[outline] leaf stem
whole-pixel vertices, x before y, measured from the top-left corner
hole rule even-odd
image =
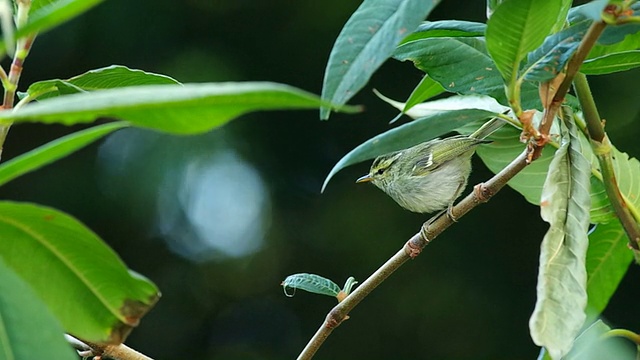
[[[83,356],[89,357],[90,356],[100,356],[111,359],[118,360],[153,360],[153,359],[131,348],[124,344],[114,345],[107,345],[94,343],[83,340],[81,340],[70,335],[65,335],[67,341],[76,349],[83,352]]]
[[[598,112],[585,75],[578,72],[574,82],[576,94],[582,108],[591,145],[594,152],[599,163],[602,174],[604,187],[613,209],[616,215],[620,220],[629,238],[629,244],[635,251],[640,250],[640,226],[638,226],[638,219],[632,215],[626,200],[621,192],[619,188],[614,169],[612,157],[612,146],[609,139],[604,130],[603,124]]]

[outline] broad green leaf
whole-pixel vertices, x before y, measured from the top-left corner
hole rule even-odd
[[[513,87],[516,80],[521,61],[526,57],[527,53],[537,48],[551,31],[555,24],[557,19],[549,14],[559,14],[563,2],[556,0],[508,0],[499,5],[487,23],[486,37],[487,49],[504,79],[508,87]]]
[[[494,133],[490,138],[494,142],[486,146],[482,146],[478,148],[476,152],[491,171],[495,173],[499,172],[525,150],[526,145],[519,141],[520,130],[507,126],[505,126]],[[554,151],[551,146],[547,146],[543,149],[542,156],[528,166],[512,179],[507,184],[526,198],[527,201],[537,206],[540,205],[541,194],[541,190],[547,174],[550,162],[553,157]],[[471,133],[472,131],[466,130],[462,133]]]
[[[374,137],[361,144],[344,156],[332,169],[325,180],[322,189],[323,192],[329,181],[337,172],[346,167],[388,153],[413,146],[447,133],[468,123],[494,117],[497,113],[476,109],[467,109],[463,110],[456,110],[444,111],[427,116],[402,125]]]
[[[577,49],[588,28],[590,22],[585,21],[572,26],[546,38],[543,44],[535,50],[528,54],[528,61],[524,68],[521,75],[525,80],[532,81],[545,82],[556,77]]]
[[[71,360],[78,359],[74,352],[64,339],[64,330],[42,301],[27,284],[10,268],[0,258],[0,359],[8,360],[31,359],[50,359]],[[52,288],[57,285],[51,284]]]
[[[588,305],[587,309],[590,316],[598,316],[605,308],[618,286],[633,259],[632,251],[628,247],[628,238],[619,221],[616,219],[607,224],[598,224],[593,232],[589,233],[589,247],[587,252],[586,265],[588,278],[587,283]]]
[[[36,82],[30,85],[26,93],[31,98],[37,98],[40,100],[47,98],[87,91],[92,91],[131,86],[171,84],[179,84],[176,80],[164,75],[156,74],[134,69],[130,69],[124,66],[113,65],[108,67],[92,70],[65,80],[57,79],[47,80]]]
[[[281,284],[287,296],[293,296],[296,289],[300,289],[309,292],[324,295],[336,297],[341,290],[339,286],[330,280],[319,275],[304,273],[289,275]],[[294,290],[294,293],[290,294],[286,290],[290,288]]]
[[[44,32],[73,18],[87,11],[100,3],[104,0],[59,0],[46,3],[36,4],[29,15],[29,19],[26,25],[19,29],[15,35],[17,39],[31,34]]]
[[[622,53],[635,50],[640,50],[640,32],[632,34],[626,36],[623,41],[610,45],[595,44],[591,50],[588,55],[587,60],[590,60],[618,53]]]
[[[501,77],[495,69],[495,65],[486,52],[484,41],[479,38],[427,38],[406,43],[398,47],[394,54],[395,58],[401,61],[411,60],[416,67],[426,73],[432,78],[442,84],[447,91],[462,94],[482,94],[491,96],[498,99],[504,99],[504,89]]]
[[[475,37],[484,36],[486,28],[486,24],[474,22],[454,20],[443,20],[433,22],[427,21],[422,24],[410,35],[405,38],[401,43],[402,44],[421,39],[437,37]]]
[[[437,82],[427,75],[425,75],[421,80],[419,84],[414,89],[411,94],[405,105],[401,110],[404,114],[414,106],[418,104],[442,93],[445,91],[441,84]]]
[[[606,55],[598,58],[586,60],[579,70],[582,72],[589,75],[598,75],[624,71],[639,67],[640,67],[640,50],[630,51]]]
[[[437,0],[368,0],[363,2],[347,22],[338,37],[331,52],[325,72],[322,94],[322,99],[337,105],[343,105],[365,85],[371,76],[379,67],[393,52],[397,44],[420,24],[438,2]],[[331,109],[324,105],[320,114],[321,119],[328,119]]]
[[[249,82],[245,83],[212,83],[177,85],[150,85],[110,89],[88,93],[73,94],[44,100],[37,103],[32,103],[18,109],[0,112],[0,122],[27,122],[60,123],[66,125],[91,122],[100,117],[113,117],[128,121],[135,126],[179,134],[188,134],[201,133],[222,125],[236,117],[252,111],[286,109],[308,109],[323,106],[332,106],[314,95],[286,85],[264,82]],[[341,106],[338,110],[347,111],[357,111],[354,107]]]
[[[538,346],[544,346],[553,359],[559,359],[568,353],[586,318],[587,293],[586,288],[587,276],[585,265],[588,242],[587,231],[589,224],[590,190],[590,164],[582,154],[582,147],[574,122],[567,121],[567,130],[563,132],[562,142],[550,165],[548,175],[544,185],[541,203],[541,217],[551,225],[542,242],[538,277],[536,305],[529,323],[532,339]]]
[[[65,331],[89,341],[119,344],[124,340],[133,327],[137,326],[140,319],[155,303],[160,295],[155,285],[143,277],[128,270],[116,253],[103,243],[98,236],[75,219],[57,210],[37,205],[4,201],[0,203],[0,258],[32,287],[64,327]]]
[[[561,31],[567,23],[567,17],[572,5],[573,0],[561,0],[561,8],[557,15],[556,21],[554,25],[551,30],[551,34]]]
[[[42,167],[62,158],[84,147],[118,129],[128,126],[126,123],[119,122],[96,126],[88,129],[84,130],[62,137],[28,152],[3,163],[0,164],[0,186],[20,176]]]

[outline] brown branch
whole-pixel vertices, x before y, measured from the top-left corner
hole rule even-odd
[[[571,86],[574,78],[588,54],[606,27],[606,23],[602,21],[594,21],[588,30],[574,54],[568,62],[564,79],[558,87],[550,103],[546,105],[543,114],[543,118],[539,127],[539,131],[542,141],[534,146],[534,150],[531,155],[531,160],[534,160],[541,156],[542,149],[549,139],[549,134],[553,121]]]
[[[334,329],[344,321],[348,315],[362,300],[395,271],[408,260],[416,257],[429,242],[433,240],[455,222],[447,215],[425,222],[421,231],[410,238],[402,248],[340,303],[329,312],[325,320],[297,358],[299,360],[306,360],[311,359]],[[518,173],[528,165],[527,159],[529,154],[527,149],[501,171],[486,182],[476,185],[473,192],[460,201],[452,210],[454,217],[458,219],[480,204],[486,202],[501,189]]]
[[[123,344],[115,345],[106,345],[94,343],[83,340],[81,340],[70,335],[65,335],[68,341],[73,347],[82,352],[83,357],[92,356],[99,356],[115,360],[153,360],[153,359]]]

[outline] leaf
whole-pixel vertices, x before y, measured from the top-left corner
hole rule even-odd
[[[538,346],[544,346],[553,359],[559,359],[568,353],[586,318],[584,311],[587,303],[585,259],[588,245],[587,229],[589,224],[589,215],[590,199],[589,194],[590,164],[582,154],[582,148],[574,122],[567,122],[568,134],[563,135],[562,143],[552,160],[543,190],[541,204],[541,217],[551,225],[542,242],[537,290],[537,302],[529,323],[532,339]]]
[[[33,290],[0,259],[0,359],[50,359],[73,360],[78,358],[63,338],[64,330],[42,301],[36,295]]]
[[[624,71],[639,67],[640,67],[640,50],[629,51],[607,55],[593,59],[587,60],[581,66],[580,71],[589,75],[597,75],[606,74]]]
[[[586,267],[588,278],[587,283],[588,305],[588,312],[591,317],[598,316],[605,308],[626,272],[633,258],[632,252],[628,247],[628,238],[619,221],[616,219],[607,224],[598,224],[593,232],[589,233],[589,247],[587,252]]]
[[[328,183],[335,174],[345,167],[391,152],[410,147],[444,134],[462,126],[467,123],[479,120],[486,119],[496,116],[496,113],[477,109],[465,109],[463,110],[453,110],[430,114],[430,115],[389,130],[370,139],[361,144],[344,156],[332,169],[325,180],[321,191],[324,191]]]
[[[504,98],[504,90],[502,80],[499,74],[495,69],[495,65],[486,52],[484,41],[478,38],[429,38],[410,42],[399,46],[394,54],[395,58],[401,61],[411,60],[416,67],[426,73],[432,78],[442,84],[447,91],[463,94],[482,94],[491,96],[498,99]]]
[[[36,33],[42,33],[75,17],[87,11],[100,3],[104,0],[59,0],[50,2],[45,5],[41,5],[37,4],[30,12],[28,21],[26,25],[17,30],[15,37],[19,38]]]
[[[409,110],[414,106],[422,102],[440,94],[445,91],[442,85],[431,78],[427,75],[425,75],[420,82],[412,92],[404,107],[401,109],[402,113],[406,113]]]
[[[563,2],[555,0],[508,0],[499,5],[487,23],[486,38],[487,49],[509,88],[513,87],[517,78],[517,74],[521,62],[529,52],[537,48],[551,31],[557,19],[548,14],[559,14]]]
[[[475,37],[484,36],[486,28],[486,24],[474,22],[454,20],[443,20],[433,22],[427,21],[422,24],[411,34],[404,39],[401,43],[402,44],[421,39],[437,37]]]
[[[91,91],[130,86],[170,84],[179,84],[176,80],[164,75],[156,74],[134,69],[130,69],[124,66],[113,65],[108,67],[92,70],[65,80],[55,79],[36,82],[30,85],[26,94],[32,98],[44,99],[58,96],[87,91]]]
[[[299,289],[313,293],[330,296],[337,297],[341,290],[339,286],[330,280],[319,275],[304,273],[298,273],[300,274],[289,275],[281,284],[285,292],[285,295],[292,297],[295,293],[295,289]],[[294,292],[290,294],[286,292],[288,288],[294,289]]]
[[[628,51],[639,50],[640,48],[640,32],[632,34],[626,36],[623,41],[610,45],[595,44],[591,50],[588,55],[587,60],[590,60],[608,55],[619,53],[623,53]]]
[[[443,111],[469,109],[477,109],[489,111],[495,113],[502,113],[510,109],[501,105],[493,98],[483,95],[455,95],[445,98],[421,103],[412,107],[406,114],[415,119],[424,117],[435,114],[442,113]],[[376,95],[392,106],[402,111],[408,106],[404,103],[398,102],[386,97],[378,92],[376,92]]]
[[[314,95],[289,86],[266,82],[248,82],[246,83],[213,83],[174,85],[150,85],[110,89],[88,93],[75,94],[48,99],[13,110],[0,112],[0,122],[25,122],[60,123],[66,125],[90,122],[99,117],[113,117],[125,120],[136,126],[179,134],[190,134],[201,133],[222,125],[236,117],[252,111],[284,109],[307,109],[330,105]],[[355,107],[342,106],[337,110],[355,112]]]
[[[596,42],[601,45],[612,45],[624,41],[629,35],[640,33],[640,24],[636,23],[628,23],[628,24],[613,26],[607,26]],[[607,0],[597,0],[583,5],[572,8],[569,13],[568,19],[571,24],[588,19],[594,21],[600,21],[602,17],[602,13],[608,2]],[[631,10],[633,10],[633,16],[640,16],[640,3],[636,2],[631,5]]]
[[[528,62],[525,66],[522,76],[525,80],[544,82],[554,78],[559,74],[578,47],[590,24],[588,21],[583,21],[546,38],[543,44],[538,48],[528,54]]]
[[[91,342],[119,344],[124,340],[133,327],[137,326],[140,319],[157,301],[159,293],[155,285],[141,276],[127,270],[121,259],[92,232],[74,218],[57,210],[37,205],[4,201],[0,203],[0,258],[30,285],[62,324],[65,331]]]
[[[396,46],[409,32],[414,30],[439,1],[430,0],[368,0],[363,2],[347,22],[338,37],[332,49],[325,72],[322,94],[322,99],[337,105],[343,105],[365,85],[371,76],[379,67],[393,52]],[[330,112],[329,107],[323,106],[319,116],[324,120],[328,119]]]
[[[594,351],[601,342],[602,344],[602,336],[612,329],[601,320],[597,320],[582,332],[576,339],[573,347],[570,353],[566,356],[565,360],[595,360],[601,358],[601,356],[605,354],[594,355]],[[610,351],[606,356],[607,358],[612,355]],[[616,356],[611,358],[617,358]]]
[[[97,126],[68,135],[55,140],[10,160],[0,164],[0,186],[20,176],[42,167],[62,158],[84,147],[114,131],[124,127],[129,126],[125,123],[119,122]]]
[[[520,130],[514,128],[509,126],[505,126],[494,133],[489,137],[493,142],[487,146],[482,146],[478,148],[476,152],[491,171],[497,173],[524,151],[526,145],[519,141]],[[546,146],[543,150],[542,156],[538,159],[526,167],[512,179],[508,183],[508,185],[524,196],[527,201],[537,206],[540,204],[541,193],[544,182],[548,172],[548,168],[554,153],[553,148]],[[462,132],[469,134],[473,131],[466,130]]]

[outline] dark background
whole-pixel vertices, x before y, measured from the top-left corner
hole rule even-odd
[[[394,99],[405,100],[422,75],[409,64],[388,61],[352,103],[366,105],[366,112],[355,115],[333,114],[329,122],[318,121],[318,111],[266,112],[247,115],[211,133],[190,137],[173,137],[146,130],[126,129],[55,164],[18,179],[0,189],[2,198],[46,204],[71,213],[94,230],[119,253],[128,266],[153,280],[163,291],[162,299],[127,340],[129,345],[157,359],[293,359],[320,325],[335,299],[298,292],[294,298],[285,297],[279,283],[289,274],[307,272],[321,274],[342,285],[349,275],[362,281],[403,245],[427,217],[406,212],[373,186],[354,184],[354,180],[368,170],[368,163],[347,168],[334,178],[323,195],[318,192],[327,173],[344,154],[365,140],[385,130],[397,112],[371,94],[374,87]],[[528,335],[528,320],[534,305],[539,244],[547,227],[540,219],[538,209],[507,188],[489,203],[476,209],[431,244],[420,257],[404,266],[351,313],[351,318],[335,331],[317,355],[319,359],[371,358],[418,358],[441,359],[489,358],[534,359],[539,351]],[[116,64],[166,74],[184,82],[267,80],[289,84],[319,94],[330,49],[341,28],[360,1],[324,1],[138,1],[110,0],[70,23],[39,36],[25,66],[20,89],[37,80],[70,77],[95,68]],[[591,77],[595,97],[614,144],[634,157],[640,154],[638,122],[640,116],[637,86],[640,72],[636,70],[618,75]],[[640,272],[633,266],[604,314],[612,325],[638,330],[637,282]],[[19,124],[11,129],[3,154],[5,160],[78,128]],[[484,1],[444,1],[428,18],[484,21]],[[471,185],[492,176],[481,162],[475,159]]]

